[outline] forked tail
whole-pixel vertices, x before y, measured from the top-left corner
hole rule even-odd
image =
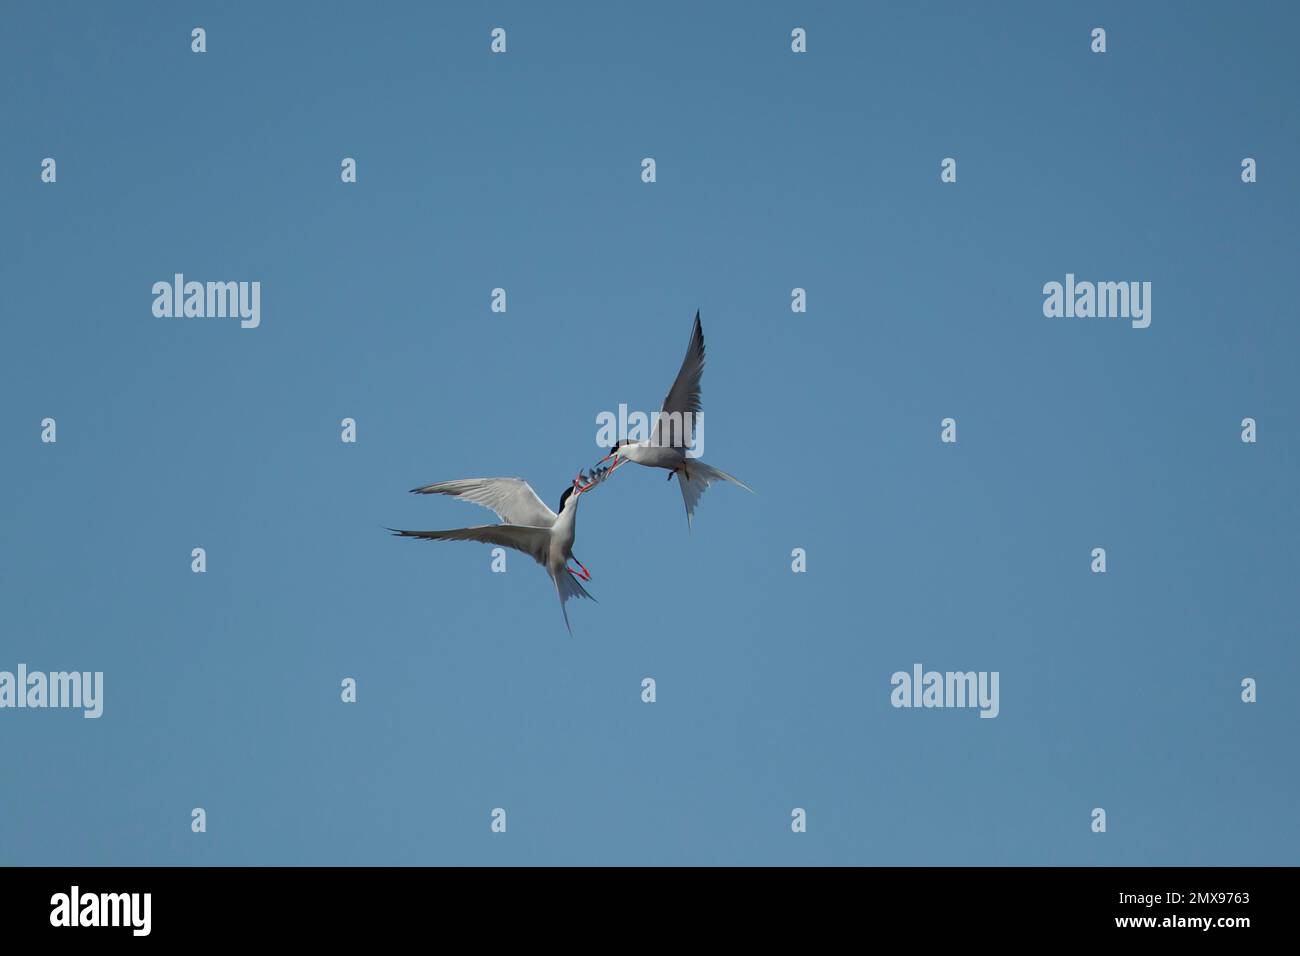
[[[582,598],[595,601],[594,597],[588,593],[575,576],[567,570],[562,569],[555,579],[556,586],[564,618],[570,637],[574,636],[567,614],[566,602],[571,598]]]
[[[753,489],[732,475],[698,460],[688,459],[676,473],[679,481],[688,520],[688,530],[691,526],[695,507],[700,497],[709,485],[717,481],[727,481],[737,485],[752,493]]]

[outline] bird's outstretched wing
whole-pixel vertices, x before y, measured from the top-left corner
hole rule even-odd
[[[474,541],[508,547],[522,552],[532,557],[540,564],[545,565],[550,543],[550,529],[505,524],[478,526],[450,530],[418,531],[387,529],[397,536],[434,540],[457,540]]]
[[[653,443],[656,447],[686,448],[691,446],[694,419],[701,411],[701,381],[705,360],[705,350],[701,322],[697,311],[686,354],[675,380],[665,398],[654,428]]]
[[[413,494],[443,494],[461,498],[489,508],[507,525],[548,528],[554,524],[557,515],[543,503],[526,481],[519,478],[471,478],[436,483],[412,489]]]

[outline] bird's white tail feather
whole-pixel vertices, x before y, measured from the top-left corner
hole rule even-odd
[[[575,576],[566,570],[562,570],[555,580],[558,595],[560,600],[565,623],[571,638],[573,634],[567,614],[566,602],[571,598],[583,598],[595,601],[594,597],[588,593]]]
[[[701,495],[713,482],[724,480],[735,484],[754,494],[753,489],[735,477],[721,470],[697,460],[689,460],[677,471],[677,475],[688,519],[688,528],[691,527],[695,507]]]

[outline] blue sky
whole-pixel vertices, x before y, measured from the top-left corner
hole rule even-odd
[[[0,710],[0,864],[1297,864],[1296,760],[1297,331],[1293,282],[1297,229],[1296,8],[1286,4],[572,4],[206,5],[11,5],[0,31],[0,275],[3,279],[0,669],[104,671],[105,712]],[[708,343],[705,458],[755,487],[710,489],[688,535],[679,494],[657,473],[628,466],[581,503],[577,546],[599,603],[570,604],[571,640],[544,573],[520,555],[493,575],[487,546],[393,540],[383,527],[452,528],[492,519],[470,504],[408,495],[414,485],[482,474],[526,477],[552,507],[577,469],[597,459],[595,415],[620,404],[653,412],[676,371],[697,308]],[[890,675],[918,662],[932,669],[1000,672],[1000,715],[890,707]],[[262,324],[154,318],[150,288],[173,276],[262,282]],[[1044,318],[1041,287],[1071,272],[1081,279],[1152,282],[1153,324]],[[808,29],[808,54],[790,53],[792,27]],[[958,443],[939,442],[940,419],[958,419]],[[508,30],[508,53],[488,53],[494,26]],[[339,182],[342,157],[357,158],[358,183]],[[1092,548],[1107,548],[1108,573],[1089,573]],[[341,418],[357,419],[358,443],[339,442]],[[507,809],[508,833],[489,832],[491,808]],[[942,158],[958,160],[957,183],[939,183]],[[39,182],[42,158],[57,159],[58,183]],[[1091,808],[1107,809],[1107,833],[1089,832]],[[207,810],[208,833],[190,833],[191,808]],[[1258,159],[1259,182],[1240,182],[1244,156]],[[1244,416],[1258,420],[1258,443],[1239,441]],[[206,28],[208,53],[190,52],[192,27]],[[507,289],[508,312],[489,312],[492,288]],[[44,417],[58,420],[57,444],[39,442]],[[345,676],[358,680],[358,703],[339,702]],[[1107,28],[1106,54],[1088,50],[1094,26]],[[808,832],[791,833],[791,808],[807,809]],[[1258,703],[1239,700],[1245,676],[1258,679]],[[807,288],[808,312],[790,312],[793,287]],[[208,572],[190,573],[193,547],[207,549]],[[808,573],[790,573],[794,547],[807,549]],[[644,676],[657,679],[657,703],[640,702]],[[657,160],[657,183],[639,180],[645,156]]]

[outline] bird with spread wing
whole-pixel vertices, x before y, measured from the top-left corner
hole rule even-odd
[[[648,440],[636,442],[620,439],[602,462],[612,461],[611,471],[626,461],[669,471],[668,481],[677,476],[690,529],[696,504],[703,493],[713,482],[728,481],[753,493],[753,489],[732,475],[687,455],[693,444],[693,432],[698,416],[702,414],[701,383],[705,360],[705,349],[700,317],[697,310],[686,354],[678,373],[664,401]]]
[[[581,581],[590,581],[590,573],[573,555],[572,548],[576,535],[576,515],[581,495],[592,487],[594,482],[584,484],[578,479],[561,494],[558,515],[545,505],[527,482],[519,478],[472,478],[436,483],[413,489],[412,493],[449,495],[481,505],[496,513],[502,523],[439,531],[419,531],[388,529],[397,536],[430,540],[454,540],[475,541],[511,548],[528,555],[542,565],[555,584],[567,628],[572,633],[565,605],[570,598],[594,599],[583,587]],[[578,565],[578,571],[568,566],[570,559]]]

